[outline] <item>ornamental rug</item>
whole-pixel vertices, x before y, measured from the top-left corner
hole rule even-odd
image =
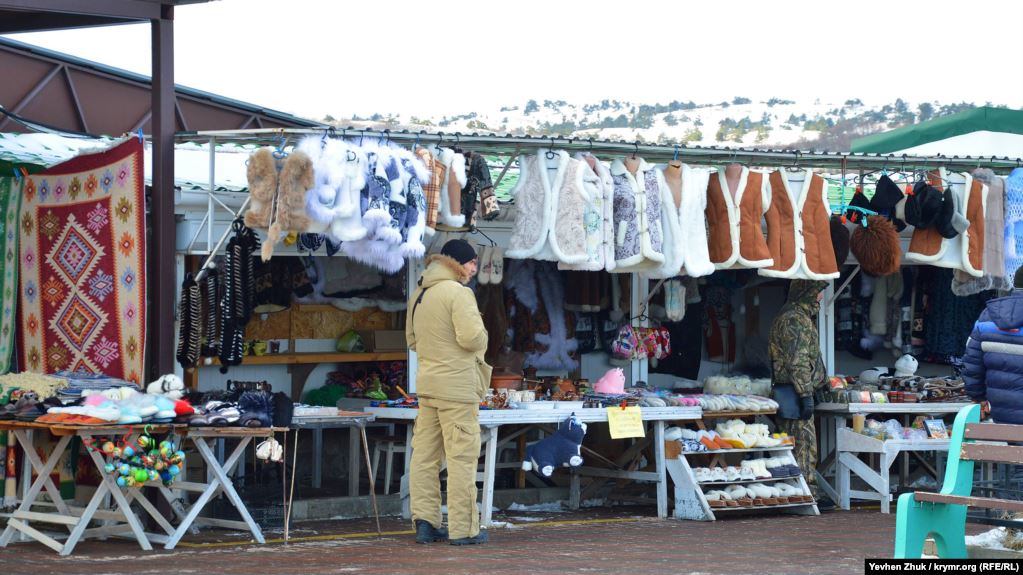
[[[17,272],[18,266],[18,223],[20,204],[22,179],[15,180],[11,178],[0,178],[0,315],[2,319],[0,323],[0,375],[9,371],[15,336],[15,313],[18,296]]]
[[[133,137],[105,151],[82,155],[26,178],[22,189],[18,342],[19,366],[27,371],[49,373],[65,370],[102,374],[139,383],[143,370],[145,335],[145,222],[142,143]]]

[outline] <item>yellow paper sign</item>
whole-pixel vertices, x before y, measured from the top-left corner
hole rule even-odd
[[[631,406],[624,409],[620,407],[611,407],[607,408],[608,420],[611,439],[617,439],[639,437],[645,437],[645,430],[641,416],[641,408],[637,406]]]

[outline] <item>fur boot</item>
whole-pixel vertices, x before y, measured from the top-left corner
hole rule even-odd
[[[269,148],[261,148],[249,156],[247,171],[248,186],[251,198],[250,205],[244,217],[245,225],[251,228],[259,227],[264,228],[268,227],[274,195],[276,191],[278,182],[278,175],[274,158]]]
[[[887,218],[880,216],[868,216],[867,221],[867,227],[857,227],[851,236],[850,249],[866,273],[878,277],[886,276],[898,272],[900,268],[902,251],[898,235],[894,226]]]

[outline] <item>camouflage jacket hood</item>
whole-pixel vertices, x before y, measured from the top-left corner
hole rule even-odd
[[[793,384],[800,396],[810,395],[816,389],[826,383],[826,370],[822,359],[818,333],[817,318],[820,306],[816,296],[826,287],[827,282],[807,280],[793,280],[790,284],[788,299],[773,323],[769,339],[769,349],[773,373],[772,380],[774,384]]]

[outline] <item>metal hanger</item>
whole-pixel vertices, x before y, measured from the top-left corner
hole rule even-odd
[[[554,151],[554,138],[552,135],[550,138],[550,146],[547,150],[547,153],[545,155],[548,161],[558,157],[558,153]]]
[[[480,235],[487,239],[490,243],[490,247],[496,247],[496,242],[483,231],[476,226],[470,233],[475,233]]]
[[[634,150],[632,155],[632,159],[636,159],[636,158],[638,151],[638,140],[634,142]]]

